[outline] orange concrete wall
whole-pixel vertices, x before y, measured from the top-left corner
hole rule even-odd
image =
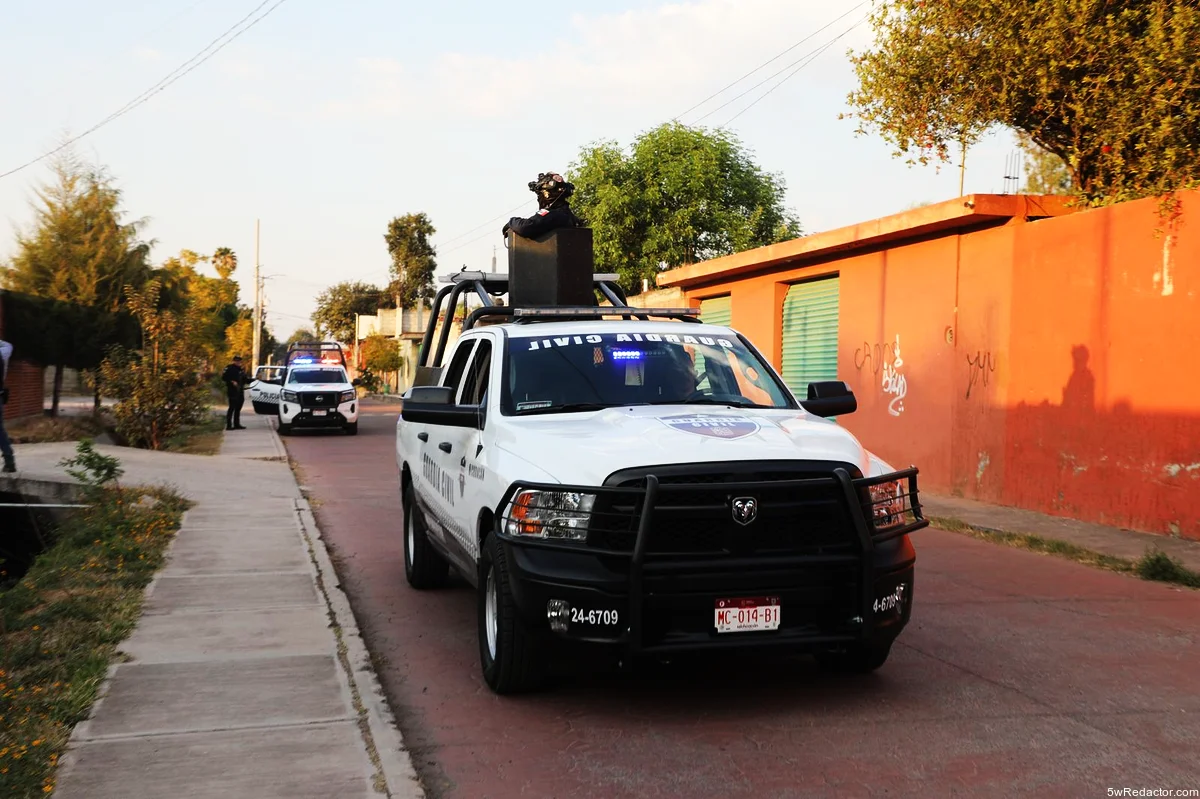
[[[839,377],[853,386],[861,410],[840,421],[871,449],[896,466],[919,465],[925,489],[1125,527],[1200,539],[1200,365],[1193,364],[1193,349],[1200,349],[1200,192],[1183,195],[1181,225],[1162,233],[1157,200],[1146,200],[1054,218],[941,236],[800,266],[773,267],[770,272],[688,288],[688,302],[725,293],[732,294],[733,325],[753,340],[780,367],[782,302],[790,282],[835,272],[841,277]]]

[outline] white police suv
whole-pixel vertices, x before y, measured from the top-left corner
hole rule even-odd
[[[883,664],[912,611],[915,552],[908,535],[926,525],[917,498],[917,468],[895,471],[828,418],[856,410],[856,401],[845,383],[816,383],[800,401],[750,342],[732,328],[699,323],[696,310],[628,308],[612,276],[600,275],[593,286],[617,308],[587,304],[590,293],[559,287],[575,303],[522,306],[514,275],[509,306],[483,306],[469,316],[443,367],[444,333],[429,367],[437,310],[422,347],[422,383],[407,392],[396,430],[396,454],[403,500],[405,571],[410,584],[423,590],[440,586],[454,567],[477,591],[478,638],[483,677],[498,694],[537,687],[557,646],[608,651],[622,664],[712,650],[763,649],[812,653],[828,667],[870,672]],[[509,275],[457,274],[436,299],[435,310],[449,293],[448,310],[467,289],[486,301],[508,288]]]
[[[275,407],[280,435],[288,435],[296,428],[339,428],[349,435],[358,434],[359,397],[346,369],[344,354],[337,342],[300,342],[289,346],[283,370],[276,383],[259,382],[255,409]]]

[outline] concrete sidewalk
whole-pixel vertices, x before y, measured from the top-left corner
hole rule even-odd
[[[55,795],[67,799],[178,797],[417,797],[423,795],[311,513],[286,462],[286,452],[267,419],[248,415],[244,431],[226,432],[221,453],[210,458],[98,446],[99,451],[118,457],[126,471],[122,482],[170,486],[197,503],[185,516],[165,566],[148,589],[141,621],[121,649],[125,657],[112,668],[89,718],[76,727],[59,772]],[[23,445],[18,453],[22,479],[63,479],[59,459],[75,454],[73,444]]]
[[[1200,571],[1200,542],[1062,518],[1022,509],[995,505],[964,499],[923,494],[920,500],[926,516],[957,521],[985,531],[1036,535],[1046,539],[1062,541],[1102,554],[1137,561],[1150,549],[1156,548],[1177,559],[1191,570]]]

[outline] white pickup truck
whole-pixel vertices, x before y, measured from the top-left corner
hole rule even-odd
[[[396,457],[403,500],[405,572],[412,587],[441,587],[454,567],[477,591],[478,640],[484,680],[498,694],[529,690],[540,684],[556,645],[611,653],[621,665],[709,650],[761,648],[812,653],[826,666],[865,672],[881,667],[912,612],[915,552],[908,535],[927,525],[917,500],[916,468],[897,471],[864,448],[851,433],[827,418],[856,410],[856,401],[844,382],[812,384],[801,401],[747,339],[729,327],[700,324],[693,309],[632,309],[626,318],[614,318],[624,307],[483,307],[470,316],[445,365],[426,369],[427,383],[408,390],[396,429]],[[498,292],[507,276],[475,274],[452,279],[456,285],[473,282],[480,297]],[[422,358],[433,348],[434,311]],[[610,283],[605,295],[624,299]]]

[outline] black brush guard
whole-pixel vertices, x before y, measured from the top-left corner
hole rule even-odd
[[[647,571],[653,579],[668,577],[684,580],[732,570],[787,570],[851,568],[857,576],[854,582],[858,634],[805,638],[804,644],[844,644],[851,640],[870,640],[875,627],[876,548],[928,526],[918,498],[917,467],[873,477],[855,477],[847,468],[835,468],[818,477],[750,482],[678,482],[679,476],[666,485],[653,472],[640,477],[636,486],[577,486],[523,482],[512,484],[497,508],[495,534],[510,545],[578,555],[582,553],[627,564],[628,625],[623,638],[629,655],[718,647],[722,644],[644,645]],[[713,510],[712,496],[715,488],[725,493],[773,491],[818,492],[837,504],[847,522],[835,534],[836,540],[824,539],[819,545],[761,554],[734,553],[718,548],[707,551],[656,548],[655,514],[664,491],[676,495],[697,494],[696,509]],[[513,498],[524,491],[594,494],[599,511],[593,511],[587,528],[588,543],[506,533]],[[871,488],[899,483],[900,493],[873,498]],[[612,548],[613,534],[632,533],[632,547]],[[736,647],[741,642],[729,638],[727,645]],[[786,646],[795,640],[779,640]],[[601,540],[609,546],[594,545]],[[771,642],[758,639],[757,645]]]

